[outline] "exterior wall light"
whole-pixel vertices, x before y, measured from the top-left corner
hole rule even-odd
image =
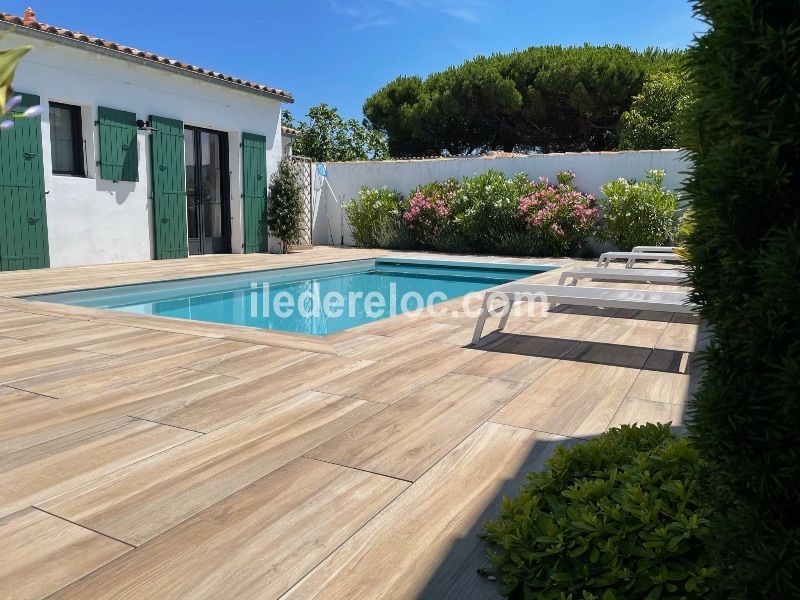
[[[153,132],[159,129],[152,127],[150,120],[140,120],[142,119],[136,121],[136,125],[138,130],[144,131],[148,135],[152,135]]]

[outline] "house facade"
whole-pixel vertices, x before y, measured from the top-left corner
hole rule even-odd
[[[17,68],[13,89],[24,98],[17,111],[38,103],[44,109],[40,118],[15,120],[15,128],[0,132],[0,270],[188,257],[193,254],[259,252],[271,249],[262,222],[266,185],[283,153],[286,139],[280,124],[281,104],[294,101],[289,93],[67,30],[39,23],[30,9],[22,18],[0,13],[0,48],[27,45],[34,46]]]

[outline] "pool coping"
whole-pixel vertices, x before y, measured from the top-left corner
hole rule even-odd
[[[386,259],[390,262],[438,263],[443,264],[461,263],[465,265],[477,264],[485,269],[487,265],[517,266],[509,270],[529,270],[533,267],[547,267],[542,271],[531,273],[529,277],[539,276],[567,266],[550,263],[544,264],[507,263],[491,260],[482,261],[429,259],[422,257],[405,257],[388,254],[364,258],[333,260],[303,265],[296,265],[177,278],[166,280],[153,280],[93,288],[84,288],[0,298],[0,304],[9,303],[21,309],[18,303],[28,307],[28,311],[106,323],[160,330],[212,338],[249,342],[272,346],[302,349],[331,354],[341,354],[330,343],[353,336],[369,335],[358,331],[380,321],[387,321],[401,317],[410,318],[413,312],[401,313],[337,332],[319,335],[276,330],[249,326],[190,320],[167,316],[157,316],[119,311],[105,308],[87,307],[31,299],[37,296],[140,285],[173,281],[184,281],[231,275],[243,275],[268,271],[275,271],[324,265],[334,265],[372,260]],[[482,291],[487,292],[498,286],[493,286]],[[527,260],[536,260],[532,256]],[[485,257],[493,259],[502,257]]]

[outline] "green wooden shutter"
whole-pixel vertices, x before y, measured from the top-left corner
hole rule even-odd
[[[265,233],[265,216],[267,179],[266,164],[266,136],[247,133],[242,133],[242,139],[243,159],[242,157],[243,183],[244,246],[244,253],[266,252],[267,248],[267,237]]]
[[[16,125],[10,130],[0,130],[0,271],[49,267],[49,253],[41,135],[41,117],[14,119]],[[12,112],[19,114],[27,108],[41,103],[38,95],[22,94],[23,100]]]
[[[188,256],[186,182],[184,155],[184,143],[183,122],[176,120],[151,115],[150,120],[155,130],[151,136],[152,191],[155,245],[155,259],[184,258]]]
[[[99,162],[101,179],[119,181],[138,181],[138,151],[136,117],[134,113],[113,109],[100,106],[98,110],[99,141],[100,157]]]

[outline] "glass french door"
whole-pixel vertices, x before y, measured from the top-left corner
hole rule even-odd
[[[189,250],[190,254],[231,253],[229,182],[227,134],[220,132],[186,126],[184,130],[186,179],[187,197],[187,221]]]

